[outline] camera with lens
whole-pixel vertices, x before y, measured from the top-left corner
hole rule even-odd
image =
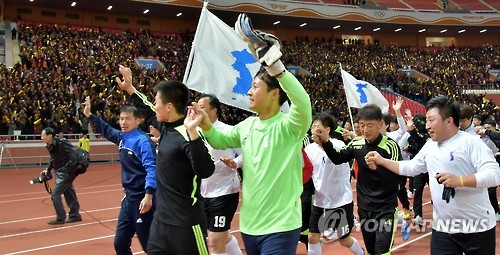
[[[47,171],[47,173],[42,172],[40,176],[31,180],[30,179],[30,184],[43,183],[51,179],[52,179],[52,175],[50,171]]]

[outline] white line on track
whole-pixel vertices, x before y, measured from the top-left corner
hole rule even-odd
[[[34,195],[41,194],[46,194],[46,192],[44,191],[40,191],[38,192],[20,193],[11,194],[5,195],[0,195],[0,198],[18,196]],[[113,184],[109,185],[93,186],[78,188],[74,187],[77,191],[79,190],[94,189],[98,189],[102,188],[120,186],[121,188],[121,184]]]
[[[432,234],[432,230],[431,232],[426,233],[423,235],[411,240],[412,241],[407,241],[393,248],[392,247],[392,251],[398,250],[399,249],[410,244],[418,241]]]
[[[12,200],[0,201],[0,204],[16,202],[28,201],[33,200],[45,199],[49,198],[48,196],[45,196],[41,197],[36,197],[21,199]],[[89,192],[80,192],[79,191],[78,196],[92,194],[116,191],[123,191],[123,189],[121,188],[119,189],[104,190]]]
[[[117,218],[113,218],[115,219],[103,220],[99,221],[101,222],[93,222],[77,224],[72,225],[53,228],[26,232],[15,234],[0,236],[0,239],[13,237],[25,235],[41,233],[46,232],[61,230],[78,227],[93,225],[97,224],[110,222],[117,221]]]
[[[0,222],[0,225],[15,223],[30,221],[38,220],[43,219],[52,218],[55,216],[51,215],[49,216],[45,216],[33,218],[24,219],[20,220],[9,221],[5,222]],[[114,207],[99,209],[84,211],[80,211],[80,213],[90,213],[104,211],[111,210],[120,209],[119,205],[118,207]]]
[[[70,245],[87,242],[103,239],[114,237],[116,235],[112,234],[114,235],[110,235],[93,238],[80,240],[71,242],[66,242],[66,243],[48,246],[41,247],[32,249],[15,252],[6,254],[4,255],[13,255],[27,253],[54,248]]]

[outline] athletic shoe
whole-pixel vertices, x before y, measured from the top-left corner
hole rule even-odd
[[[401,228],[402,236],[402,238],[405,242],[406,241],[410,238],[411,233],[410,224],[406,222],[404,222]]]
[[[68,223],[81,222],[82,220],[82,218],[80,217],[72,217],[74,218],[70,218],[66,220],[66,223]]]
[[[65,221],[63,220],[54,219],[54,220],[49,221],[48,224],[51,225],[61,225],[65,223]]]
[[[412,191],[408,190],[407,192],[407,196],[410,201],[413,197],[413,195]]]
[[[419,215],[418,214],[415,218],[415,220],[420,227],[424,226],[424,222],[422,217]]]

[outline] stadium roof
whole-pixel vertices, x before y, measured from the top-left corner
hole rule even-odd
[[[262,27],[271,28],[276,21],[281,21],[276,26],[289,28],[300,29],[300,24],[307,23],[302,29],[313,30],[333,30],[335,26],[340,26],[335,32],[344,33],[355,32],[355,28],[362,27],[356,34],[362,33],[373,34],[375,29],[379,28],[378,33],[394,33],[398,28],[402,28],[400,33],[417,33],[424,28],[426,34],[442,34],[441,31],[446,30],[444,36],[451,36],[458,35],[460,30],[466,29],[463,35],[472,34],[479,34],[480,31],[486,28],[485,34],[491,34],[496,35],[500,34],[500,26],[474,26],[424,25],[412,25],[406,24],[402,25],[389,23],[367,22],[359,22],[313,18],[282,16],[266,14],[253,13],[249,15],[255,27]],[[201,2],[199,8],[167,4],[168,0],[163,4],[158,4],[153,2],[127,0],[31,0],[4,0],[10,2],[21,4],[29,4],[64,9],[70,9],[74,8],[80,11],[87,11],[118,14],[130,16],[156,17],[163,18],[177,18],[189,20],[198,20],[201,10]],[[209,8],[211,11],[228,24],[233,24],[239,12],[219,10]],[[71,7],[72,1],[77,3],[75,7]],[[107,10],[108,6],[113,6],[111,10]],[[143,13],[146,9],[150,11],[146,14]],[[182,13],[180,17],[176,15]]]

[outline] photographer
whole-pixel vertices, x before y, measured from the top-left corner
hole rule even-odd
[[[46,147],[50,154],[50,161],[46,169],[40,175],[47,175],[47,173],[53,169],[55,169],[56,184],[52,191],[51,198],[57,215],[56,219],[52,220],[47,223],[50,225],[55,225],[73,222],[78,222],[82,220],[79,210],[80,207],[77,198],[75,190],[73,186],[73,182],[77,175],[76,170],[76,163],[74,146],[67,140],[56,135],[53,128],[48,127],[43,130],[41,136],[43,142],[46,143]],[[63,205],[61,196],[63,193],[67,204],[70,209],[68,221],[66,219],[66,213]]]

